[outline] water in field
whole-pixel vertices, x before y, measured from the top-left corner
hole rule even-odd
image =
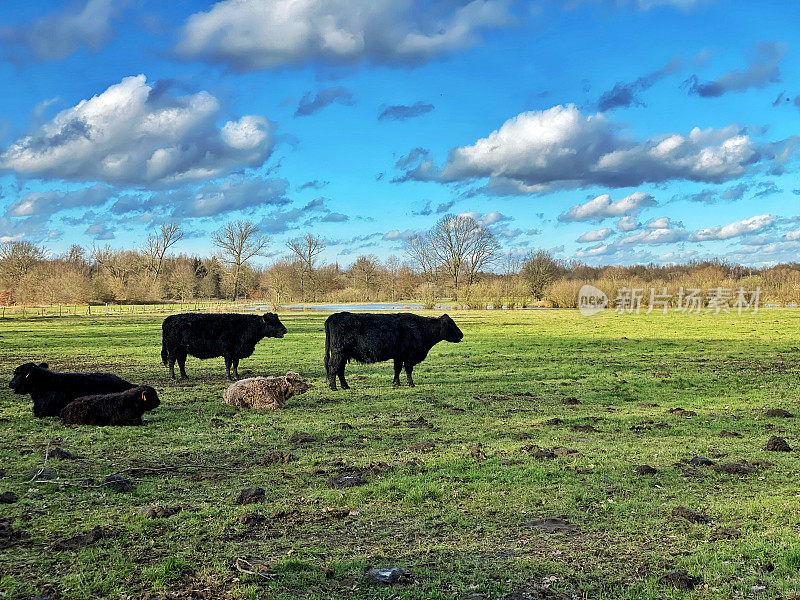
[[[399,311],[402,310],[419,310],[423,308],[423,304],[385,303],[374,303],[372,304],[320,304],[306,305],[300,304],[284,305],[280,308],[290,310],[309,310],[332,311],[362,311],[385,310]],[[251,310],[266,311],[271,310],[270,306],[252,306]],[[437,306],[437,308],[445,308],[442,306]]]

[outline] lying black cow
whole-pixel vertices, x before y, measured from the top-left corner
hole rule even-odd
[[[63,408],[75,399],[82,396],[120,392],[136,387],[131,383],[115,375],[106,373],[60,373],[49,370],[47,363],[25,363],[16,368],[8,386],[17,394],[30,394],[33,401],[33,414],[37,417],[58,416]]]
[[[442,340],[456,343],[462,341],[463,333],[447,314],[434,318],[405,313],[389,314],[378,314],[341,312],[332,315],[325,321],[326,343],[325,366],[330,389],[336,390],[337,375],[343,389],[349,389],[344,374],[345,364],[352,359],[364,363],[372,363],[394,359],[394,387],[400,386],[399,375],[401,370],[405,369],[408,385],[413,387],[412,371],[414,366],[424,360],[432,347]]]
[[[266,313],[261,315],[183,313],[167,317],[162,324],[162,363],[169,366],[170,376],[175,379],[174,367],[176,360],[179,366],[181,378],[186,378],[185,365],[187,354],[202,359],[224,356],[228,379],[239,379],[238,368],[239,359],[252,356],[256,344],[265,337],[273,337],[282,338],[287,331],[275,313]]]
[[[142,416],[144,412],[155,409],[160,403],[156,390],[149,386],[143,385],[120,392],[79,397],[64,407],[60,413],[60,417],[65,424],[96,425],[102,426],[115,425],[119,426],[132,425],[142,425]]]

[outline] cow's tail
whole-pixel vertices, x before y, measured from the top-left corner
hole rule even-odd
[[[329,376],[330,348],[330,336],[329,323],[327,319],[325,322],[325,357],[324,361],[326,376]]]
[[[169,355],[167,348],[166,337],[166,332],[163,332],[162,337],[162,346],[161,353],[162,363],[166,366],[168,365],[168,361]]]

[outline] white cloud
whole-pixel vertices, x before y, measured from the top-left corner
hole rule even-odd
[[[687,134],[670,133],[639,141],[619,134],[620,126],[611,122],[605,114],[584,115],[573,105],[558,106],[542,111],[524,112],[507,121],[498,129],[473,144],[452,149],[443,168],[437,169],[427,154],[417,154],[414,161],[406,161],[406,171],[397,181],[411,180],[453,182],[489,178],[488,192],[495,186],[505,193],[540,193],[556,188],[568,189],[597,185],[624,187],[675,180],[701,181],[718,183],[744,175],[752,165],[762,160],[783,161],[797,142],[792,138],[784,142],[759,145],[734,124],[717,130],[694,128]]]
[[[614,231],[610,228],[604,228],[602,229],[591,230],[582,234],[576,241],[580,243],[592,242],[596,242],[604,240],[610,236]]]
[[[402,231],[396,230],[391,230],[385,234],[382,239],[392,241],[399,241],[408,239],[413,236],[415,232],[411,230],[406,230]]]
[[[615,243],[619,245],[641,244],[654,245],[672,243],[684,240],[688,237],[688,232],[682,229],[662,228],[644,230],[638,233],[622,238]]]
[[[208,11],[192,14],[181,29],[177,52],[185,57],[203,59],[224,64],[241,71],[265,69],[318,62],[333,64],[349,64],[365,61],[378,64],[413,64],[479,44],[484,31],[508,25],[513,21],[508,13],[509,0],[476,0],[460,3],[436,1],[424,4],[410,0],[264,0],[225,0],[215,3]]]
[[[788,241],[795,241],[800,240],[800,230],[797,230],[788,232],[784,235],[784,239]]]
[[[775,215],[765,214],[755,216],[721,226],[717,226],[701,229],[695,232],[691,237],[692,241],[722,240],[753,233],[764,231],[773,225],[777,219]]]
[[[565,213],[557,218],[561,221],[601,221],[607,218],[634,214],[644,207],[649,206],[654,206],[656,202],[651,195],[637,191],[617,201],[612,201],[609,194],[603,194],[583,204],[573,206]]]
[[[111,183],[173,185],[225,175],[241,168],[261,166],[270,155],[273,147],[272,125],[265,117],[252,115],[228,121],[220,129],[216,125],[221,106],[216,98],[207,92],[178,97],[155,91],[142,75],[126,78],[97,95],[61,112],[34,132],[15,141],[0,156],[0,167],[10,168],[20,175],[75,180],[97,180]]]
[[[6,217],[21,217],[38,216],[47,217],[57,212],[73,208],[99,206],[105,203],[111,197],[113,189],[99,184],[87,188],[66,192],[55,190],[43,192],[32,192],[23,196],[9,205],[6,211]]]
[[[649,221],[646,225],[647,228],[652,229],[662,229],[669,228],[671,222],[669,217],[663,217]]]
[[[112,20],[119,15],[123,2],[119,0],[87,0],[79,10],[67,10],[42,16],[27,24],[6,25],[0,28],[0,38],[5,56],[10,60],[17,63],[33,60],[59,60],[65,58],[83,46],[87,46],[95,52],[108,42],[113,33]]]
[[[639,228],[640,224],[636,222],[636,219],[632,216],[624,216],[618,220],[616,225],[618,230],[622,232],[627,232],[632,231]]]

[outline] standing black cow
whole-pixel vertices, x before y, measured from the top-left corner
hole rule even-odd
[[[174,366],[178,361],[181,378],[186,378],[185,362],[188,355],[203,359],[221,356],[225,359],[226,372],[229,379],[238,379],[238,364],[240,359],[251,356],[258,342],[265,337],[273,337],[282,338],[287,330],[274,312],[261,315],[184,313],[169,316],[162,323],[162,363],[169,366],[170,376],[175,379]]]
[[[349,389],[344,374],[345,364],[352,359],[364,363],[372,363],[394,359],[394,387],[400,386],[399,375],[401,370],[405,369],[408,385],[413,387],[412,371],[414,366],[424,360],[432,347],[443,340],[455,343],[462,341],[463,334],[453,320],[446,314],[437,318],[425,317],[409,313],[379,314],[340,312],[332,315],[325,321],[326,343],[325,366],[330,389],[336,390],[337,375],[343,389]]]
[[[82,396],[120,392],[136,387],[135,385],[112,374],[104,373],[61,373],[50,371],[47,363],[25,363],[16,368],[8,386],[17,394],[30,394],[33,401],[33,414],[37,417],[58,416],[63,408],[77,398]]]

